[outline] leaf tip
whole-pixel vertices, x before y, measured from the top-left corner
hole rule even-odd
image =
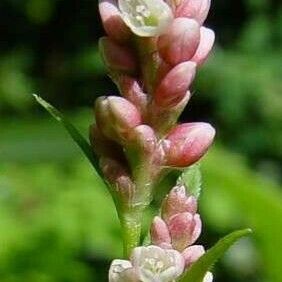
[[[254,231],[250,228],[247,228],[243,231],[245,231],[246,235],[252,234],[253,232]]]
[[[48,103],[42,99],[39,95],[35,94],[32,94],[36,101],[41,105],[46,108],[46,106]]]
[[[42,99],[40,96],[34,93],[32,95],[35,99],[36,101],[40,103]]]

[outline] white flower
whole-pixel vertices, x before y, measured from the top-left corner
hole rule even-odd
[[[173,14],[171,8],[162,0],[118,0],[118,4],[124,21],[135,34],[142,37],[150,37],[159,35],[164,32],[168,25],[172,22],[173,18]]]
[[[111,265],[109,272],[109,282],[172,282],[183,273],[185,264],[183,256],[177,251],[169,249],[163,249],[157,246],[149,246],[145,247],[138,247],[134,249],[132,254],[131,261],[123,260],[114,260]],[[206,280],[202,282],[211,282],[210,280]]]
[[[109,272],[109,282],[137,282],[137,280],[135,277],[135,275],[134,270],[130,261],[124,260],[119,260],[117,259],[112,262]]]
[[[140,281],[145,282],[169,282],[173,281],[183,273],[184,267],[184,259],[180,253],[174,250],[163,249],[157,246],[149,246],[145,247],[138,247],[134,249],[132,256],[132,263],[135,270],[136,274]]]
[[[207,273],[204,278],[203,282],[212,282],[213,280],[213,274],[211,272],[207,272]]]

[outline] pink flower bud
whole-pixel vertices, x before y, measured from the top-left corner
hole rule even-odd
[[[131,103],[122,97],[111,96],[109,97],[101,97],[97,99],[95,106],[95,113],[97,125],[103,134],[107,137],[114,140],[120,142],[124,141],[127,137],[129,130],[141,124],[141,117],[139,112],[135,106]]]
[[[185,17],[194,19],[198,21],[201,26],[206,19],[210,8],[211,2],[211,0],[183,0],[181,4],[176,8],[175,15],[177,17]]]
[[[150,155],[155,151],[157,143],[157,139],[154,130],[150,127],[146,125],[139,125],[132,129],[128,137],[128,144],[132,146],[132,145],[142,151],[143,154]]]
[[[125,46],[122,46],[118,44],[112,40],[108,37],[102,37],[99,41],[99,48],[100,50],[106,66],[112,71],[115,71],[123,73],[135,73],[137,66],[136,60],[130,49]]]
[[[196,65],[202,65],[206,60],[214,44],[215,39],[215,35],[213,31],[213,30],[203,27],[201,27],[201,34],[200,43],[196,52],[191,60],[192,61],[196,63],[198,64]]]
[[[171,217],[177,214],[181,213],[188,212],[192,214],[195,214],[197,210],[197,201],[195,197],[186,195],[186,191],[185,186],[175,186],[170,192],[164,200],[162,204],[162,216],[167,223]]]
[[[195,75],[196,69],[196,64],[192,62],[185,62],[177,65],[168,73],[157,88],[154,97],[156,104],[161,107],[172,107],[176,105],[183,99],[187,92],[189,87],[193,80]]]
[[[122,18],[116,2],[115,0],[100,0],[99,3],[99,9],[103,25],[105,30],[110,37],[119,42],[124,42],[128,40],[132,34],[130,30],[124,22]]]
[[[172,129],[166,138],[167,139],[165,143],[166,147],[165,149],[167,158],[167,165],[179,167],[183,167],[190,166],[201,158],[206,152],[212,143],[215,135],[215,131],[213,127],[209,124],[205,123],[188,123],[179,125]]]
[[[140,111],[144,113],[146,109],[147,103],[147,96],[142,90],[138,82],[135,78],[129,76],[123,75],[118,78],[118,84],[120,91],[124,97],[136,106],[139,110]]]
[[[171,240],[168,228],[165,222],[159,217],[155,217],[151,226],[151,231],[150,229],[152,243],[155,245],[160,246],[165,245],[163,244],[169,245],[171,244]]]
[[[163,59],[163,60],[172,65],[176,65],[182,62],[188,61],[192,58],[195,53],[200,41],[200,26],[195,20],[186,18],[176,18],[173,22],[169,27],[165,33],[159,37],[158,44],[158,48],[160,55]]]
[[[200,216],[197,214],[194,215],[190,213],[186,212],[187,213],[181,213],[176,215],[171,218],[168,224],[168,227],[170,234],[171,237],[173,248],[179,251],[183,251],[187,246],[191,245],[197,240],[201,233],[201,230],[202,226]]]
[[[205,250],[203,246],[199,245],[194,245],[185,249],[182,253],[183,256],[185,260],[185,266],[188,267],[189,267],[201,257],[205,252]]]

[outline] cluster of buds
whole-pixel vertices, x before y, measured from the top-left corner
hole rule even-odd
[[[90,137],[93,148],[101,161],[101,168],[106,178],[113,188],[113,192],[119,201],[135,206],[143,202],[150,203],[153,187],[171,168],[187,167],[199,160],[207,150],[213,141],[215,131],[211,125],[199,122],[195,123],[177,124],[177,119],[190,99],[191,93],[189,89],[194,78],[197,67],[203,64],[212,48],[214,41],[214,34],[212,30],[202,26],[210,8],[210,0],[99,0],[99,8],[101,17],[107,36],[101,38],[99,44],[103,59],[111,77],[117,85],[122,97],[108,96],[97,99],[95,107],[95,123],[91,128]]]
[[[194,244],[201,232],[201,220],[197,212],[197,201],[193,196],[187,197],[184,187],[175,187],[163,202],[161,215],[153,220],[151,231],[152,246],[137,247],[139,238],[141,219],[136,220],[136,211],[141,212],[149,205],[155,188],[171,170],[187,167],[198,161],[207,151],[213,140],[215,131],[211,125],[202,122],[177,124],[178,119],[191,97],[190,88],[196,73],[197,67],[201,66],[207,58],[213,46],[215,37],[213,31],[202,26],[207,16],[210,6],[210,0],[99,0],[99,8],[102,22],[107,35],[100,39],[99,47],[110,76],[117,86],[122,97],[111,96],[98,98],[95,105],[95,124],[91,125],[90,138],[95,153],[99,156],[101,169],[111,189],[122,224],[127,229],[125,242],[130,237],[129,249],[126,253],[130,260],[114,260],[111,266],[109,276],[110,282],[126,281],[131,282],[175,282],[204,252],[204,247]],[[212,274],[208,272],[203,282],[212,282]]]
[[[133,250],[130,261],[126,260],[113,260],[109,274],[109,281],[112,282],[126,281],[131,282],[140,281],[147,282],[158,281],[162,282],[165,281],[169,282],[174,281],[190,268],[192,264],[198,260],[205,252],[203,245],[193,245],[198,238],[201,232],[201,221],[200,217],[197,213],[197,200],[195,197],[186,195],[186,190],[184,186],[175,186],[163,201],[161,212],[161,216],[155,217],[151,227],[151,237],[152,245],[142,247],[138,247]],[[213,276],[209,271],[202,282],[212,282]]]
[[[197,199],[193,196],[186,197],[186,191],[184,186],[175,186],[164,200],[162,206],[161,215],[154,218],[151,231],[152,242],[156,245],[166,248],[172,248],[184,253],[188,250],[186,248],[192,245],[197,240],[201,233],[202,223],[199,214],[197,214]],[[188,265],[191,262],[187,262]]]
[[[164,200],[161,209],[161,216],[156,216],[153,221],[151,228],[151,239],[153,244],[166,249],[172,249],[176,250],[182,254],[185,260],[185,266],[188,267],[197,260],[200,256],[204,254],[204,248],[200,245],[193,245],[201,234],[202,224],[199,213],[197,215],[197,199],[193,196],[187,196],[185,186],[175,186]]]

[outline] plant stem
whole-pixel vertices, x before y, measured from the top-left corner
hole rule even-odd
[[[124,253],[124,257],[127,258],[131,255],[132,250],[139,245],[142,227],[142,217],[144,209],[144,208],[140,209],[140,207],[138,208],[131,207],[125,212],[120,213],[120,220],[122,229],[123,237]]]
[[[144,212],[150,203],[152,195],[152,187],[153,183],[152,176],[152,156],[144,156],[142,151],[135,143],[133,147],[128,147],[125,151],[131,167],[132,169],[132,179],[134,180],[135,188],[132,194],[132,197],[125,206],[120,205],[119,201],[115,201],[119,211],[119,216],[122,228],[124,249],[124,255],[127,259],[131,254],[132,250],[140,244],[140,240],[142,228],[142,221]],[[157,70],[159,65],[158,57],[155,56],[156,43],[153,38],[143,38],[135,37],[133,43],[137,51],[141,66],[141,70],[144,80],[145,88],[149,95],[152,95],[154,88]]]
[[[144,212],[149,205],[152,192],[152,187],[147,183],[151,184],[152,181],[148,181],[150,176],[149,167],[145,166],[140,169],[136,169],[134,175],[135,185],[135,190],[132,196],[131,201],[124,206],[119,210],[119,216],[121,224],[123,236],[124,251],[124,255],[127,259],[131,254],[132,250],[140,244],[140,240],[142,228],[142,224]]]
[[[147,93],[147,94],[152,95],[154,90],[157,71],[159,64],[159,58],[156,54],[156,50],[157,48],[155,39],[151,38],[145,38],[135,37],[135,47],[137,51],[141,67],[141,70],[144,82],[145,89]]]

